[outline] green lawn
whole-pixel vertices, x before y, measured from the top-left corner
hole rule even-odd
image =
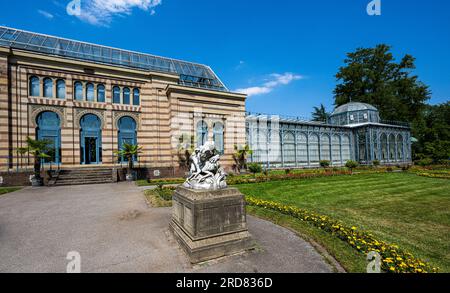
[[[12,192],[22,189],[19,187],[2,187],[4,188],[0,188],[0,195],[1,195]]]
[[[256,184],[239,185],[238,188],[246,195],[300,207],[326,215],[371,232],[381,240],[397,244],[404,249],[440,268],[442,272],[450,272],[450,181],[446,179],[441,179],[422,177],[409,173],[400,173],[364,174],[359,175],[272,182]],[[311,237],[328,248],[331,253],[349,270],[360,270],[362,256],[358,256],[356,263],[352,261],[348,251],[339,251],[339,244],[334,242],[341,240],[335,239],[331,240],[327,237],[306,227],[302,224],[281,219],[277,216],[264,214],[260,209],[250,208],[250,211],[267,218],[276,218],[291,227]]]

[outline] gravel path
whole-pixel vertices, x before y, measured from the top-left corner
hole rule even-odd
[[[259,247],[254,251],[199,265],[193,267],[178,246],[168,229],[171,209],[154,209],[147,206],[141,190],[131,183],[114,184],[43,188],[26,188],[20,191],[0,196],[0,272],[65,272],[68,261],[66,257],[69,251],[78,251],[81,256],[81,272],[250,272],[330,272],[334,270],[311,245],[288,230],[268,222],[252,217],[248,217],[249,229]]]

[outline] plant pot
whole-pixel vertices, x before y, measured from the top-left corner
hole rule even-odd
[[[32,178],[31,179],[31,183],[33,187],[39,187],[43,186],[43,182],[42,178],[38,178],[34,177]]]
[[[134,171],[130,172],[132,173],[127,173],[126,176],[126,181],[130,182],[135,180],[136,176],[136,172]]]

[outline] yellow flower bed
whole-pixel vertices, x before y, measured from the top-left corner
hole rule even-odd
[[[329,217],[310,212],[306,210],[296,207],[283,205],[279,203],[270,201],[266,201],[247,196],[246,199],[248,205],[259,207],[270,210],[276,211],[286,215],[289,215],[312,224],[317,227],[336,236],[341,240],[345,241],[358,251],[364,254],[367,254],[372,251],[378,252],[382,258],[382,269],[387,272],[394,273],[434,273],[438,272],[438,268],[434,267],[422,260],[415,258],[412,254],[401,249],[396,245],[375,239],[373,235],[363,231],[359,231],[357,227],[347,227],[340,222]]]

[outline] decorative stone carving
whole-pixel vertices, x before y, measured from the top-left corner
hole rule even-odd
[[[61,122],[61,126],[65,126],[66,124],[66,116],[65,109],[61,107],[50,106],[44,105],[30,105],[30,123],[33,127],[37,127],[36,120],[37,118],[40,113],[50,111],[48,112],[53,112],[57,113],[59,117]]]
[[[183,186],[195,190],[218,190],[227,188],[226,177],[227,176],[220,164],[220,156],[217,151],[214,142],[207,142],[205,145],[195,150],[190,159],[191,165],[190,174]]]
[[[77,127],[81,128],[80,123],[81,118],[87,114],[92,114],[97,115],[101,122],[101,129],[103,129],[105,125],[105,122],[104,111],[101,111],[89,109],[81,109],[77,108],[76,110],[75,108],[75,122]]]
[[[140,128],[141,123],[140,119],[140,115],[136,114],[137,113],[125,112],[113,112],[114,126],[117,127],[118,127],[118,123],[121,118],[126,117],[130,117],[134,119],[136,123],[138,131]]]

